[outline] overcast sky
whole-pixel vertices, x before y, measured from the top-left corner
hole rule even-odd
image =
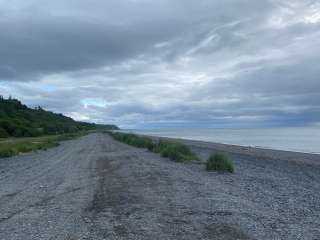
[[[5,96],[12,95],[30,106],[39,105],[47,109],[65,114],[79,120],[116,124],[125,128],[188,127],[256,127],[314,125],[320,123],[320,1],[298,0],[164,0],[59,0],[51,1],[29,0],[0,0],[0,94]]]

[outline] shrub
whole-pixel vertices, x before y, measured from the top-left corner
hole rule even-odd
[[[21,129],[23,137],[36,137],[41,135],[41,131],[38,129],[29,128],[25,127],[21,127]]]
[[[4,131],[4,129],[0,127],[0,138],[5,138],[9,137],[9,135],[6,131],[5,129]]]
[[[232,173],[234,172],[234,168],[233,163],[227,156],[221,153],[217,153],[215,154],[210,156],[206,164],[206,169],[209,171],[228,172]]]
[[[4,129],[9,135],[13,135],[13,133],[15,130],[15,126],[13,124],[6,120],[1,120],[0,123],[0,127]]]
[[[161,154],[162,157],[167,157],[174,161],[180,162],[192,160],[199,160],[199,159],[195,153],[193,153],[189,147],[183,144],[174,142],[164,141],[159,141],[157,145],[155,147],[154,151]]]
[[[13,156],[17,154],[18,153],[16,149],[8,148],[0,148],[0,158],[4,158]]]
[[[12,136],[13,135],[15,137],[23,137],[23,133],[21,129],[20,128],[16,128],[13,132]]]

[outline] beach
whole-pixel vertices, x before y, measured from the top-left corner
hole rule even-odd
[[[207,178],[208,184],[212,184],[212,195],[217,209],[225,209],[226,215],[230,214],[229,219],[232,219],[231,215],[238,215],[239,219],[235,222],[242,223],[245,228],[251,225],[250,230],[253,234],[251,236],[256,239],[320,239],[320,155],[304,153],[257,148],[206,142],[182,139],[166,138],[149,136],[155,140],[161,139],[180,142],[189,146],[200,155],[203,164],[210,154],[220,152],[227,154],[234,161],[236,170],[234,174],[203,173]],[[196,171],[200,171],[196,162],[193,166],[189,166]],[[205,169],[202,165],[200,169]]]
[[[0,160],[0,239],[146,239],[185,239],[189,240],[200,239],[291,239],[320,239],[320,166],[316,163],[318,155],[312,155],[269,150],[247,149],[240,147],[185,140],[178,140],[188,145],[201,156],[201,160],[182,163],[175,162],[147,150],[137,148],[115,141],[107,134],[95,133],[75,140],[64,142],[58,147],[43,151],[25,154]],[[223,174],[205,171],[205,160],[212,152],[226,152],[235,164],[235,174]]]

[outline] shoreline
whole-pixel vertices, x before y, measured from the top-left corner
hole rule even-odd
[[[213,236],[220,239],[320,239],[319,221],[320,207],[320,167],[315,165],[301,164],[290,161],[283,161],[254,157],[258,154],[254,148],[251,156],[246,155],[234,146],[228,146],[197,141],[168,139],[189,145],[203,160],[178,163],[144,148],[137,148],[115,140],[106,133],[93,133],[72,141],[65,141],[59,147],[31,154],[16,156],[12,159],[0,160],[0,183],[2,187],[0,193],[2,200],[0,219],[0,239],[12,239],[17,236],[31,236],[23,239],[33,239],[40,235],[62,239],[69,238],[70,232],[78,234],[71,237],[101,239],[106,231],[116,237],[129,239],[175,239],[180,236],[184,239],[209,239]],[[206,171],[204,162],[209,154],[215,151],[221,151],[222,147],[227,151],[235,165],[235,172],[224,174]],[[31,224],[21,230],[21,221],[31,221]],[[34,210],[43,210],[38,214],[34,214]],[[48,229],[48,221],[54,226]],[[118,226],[124,226],[119,231]]]
[[[161,157],[144,149],[138,158],[140,162],[144,161],[144,154],[151,156],[163,164],[167,164],[165,173],[161,173],[161,176],[175,176],[173,181],[166,185],[179,185],[179,189],[183,189],[178,195],[193,193],[182,198],[188,201],[196,199],[196,205],[191,204],[191,209],[195,209],[203,199],[204,208],[210,207],[219,212],[219,216],[215,216],[213,220],[219,225],[226,223],[230,226],[238,226],[242,233],[246,233],[248,237],[243,239],[299,239],[319,239],[320,187],[320,155],[257,148],[190,140],[146,135],[138,135],[148,137],[155,141],[160,139],[182,143],[188,146],[200,157],[201,161],[193,161],[186,163],[177,163]],[[205,170],[205,162],[209,155],[216,152],[222,152],[227,154],[234,163],[235,170],[233,174],[223,174],[215,172],[209,172]],[[185,175],[184,179],[180,174]]]
[[[230,154],[250,156],[251,157],[264,159],[281,160],[294,162],[302,164],[313,165],[320,166],[320,154],[298,152],[282,150],[271,149],[256,147],[244,146],[228,144],[220,143],[209,142],[198,140],[185,139],[181,138],[162,137],[150,135],[142,134],[137,134],[139,135],[149,137],[154,140],[165,139],[163,140],[176,141],[185,144],[196,150],[200,151],[213,152],[221,152]]]

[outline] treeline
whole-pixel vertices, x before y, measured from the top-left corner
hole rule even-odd
[[[11,137],[35,137],[45,135],[72,133],[84,130],[109,129],[108,130],[118,129],[118,127],[114,125],[105,125],[82,122],[78,122],[61,114],[57,114],[43,109],[39,107],[32,109],[23,104],[19,100],[11,98],[6,99],[0,96],[0,138]]]

